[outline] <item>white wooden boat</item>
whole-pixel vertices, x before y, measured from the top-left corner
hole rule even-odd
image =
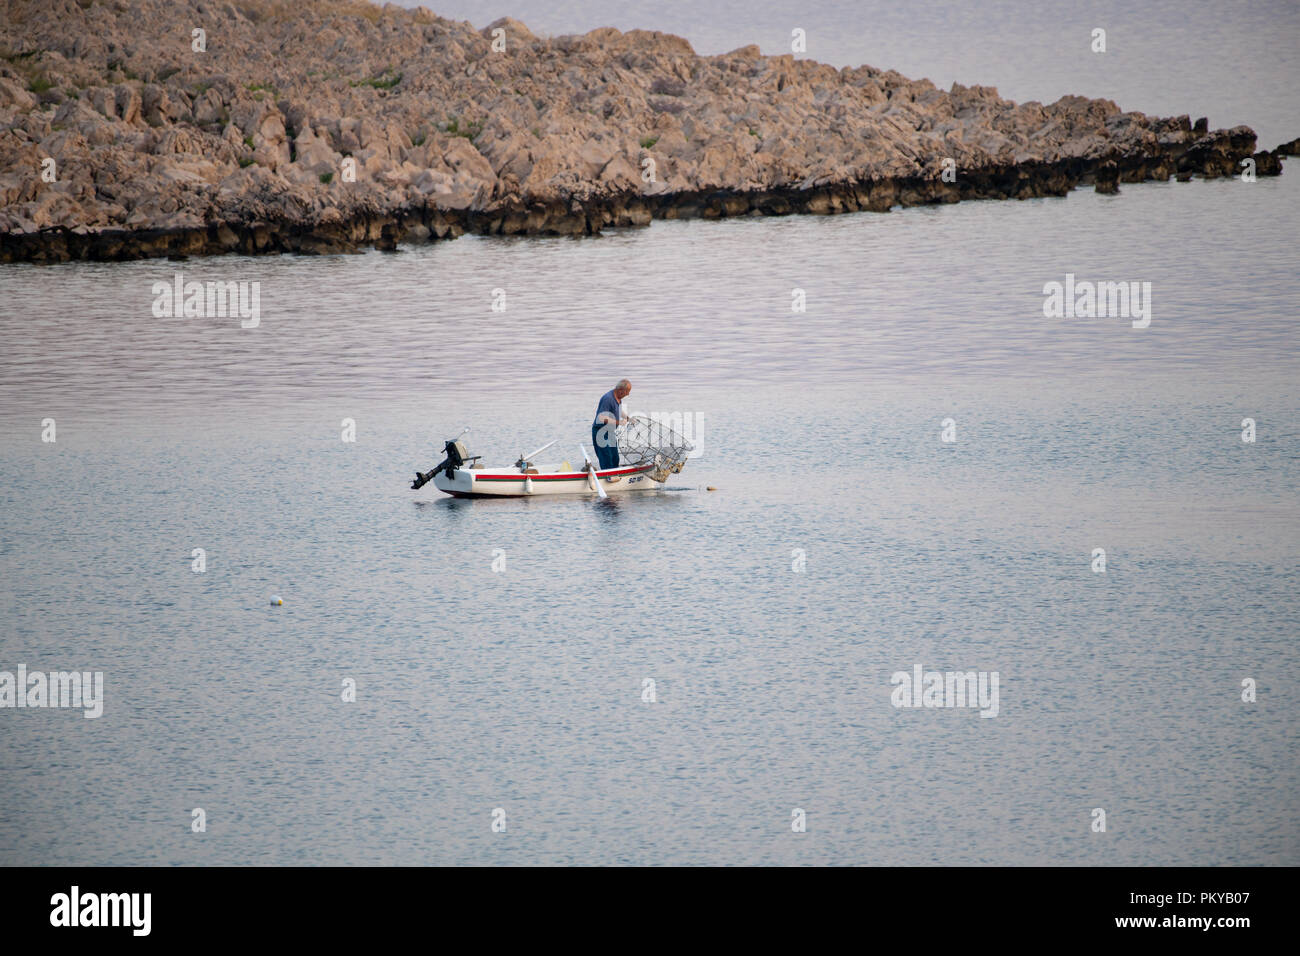
[[[616,432],[620,454],[620,466],[609,469],[598,469],[590,460],[585,447],[579,446],[585,465],[580,469],[565,468],[545,472],[533,463],[538,455],[556,443],[551,442],[529,455],[521,455],[513,466],[489,467],[481,465],[481,456],[468,456],[461,438],[469,429],[444,444],[445,459],[428,473],[417,472],[411,487],[417,490],[430,481],[441,491],[458,498],[523,497],[539,495],[596,495],[661,489],[670,476],[681,471],[692,448],[690,444],[666,426],[646,418],[634,417]]]
[[[644,465],[603,470],[557,472],[542,472],[535,468],[523,473],[514,468],[457,468],[452,476],[443,471],[432,480],[436,488],[452,496],[466,498],[575,494],[586,495],[608,494],[627,491],[652,490],[663,487],[663,482],[657,482],[650,476],[654,466]]]

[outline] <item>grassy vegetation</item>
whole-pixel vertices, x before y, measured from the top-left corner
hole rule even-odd
[[[238,161],[240,167],[245,168],[253,164],[254,160],[248,157],[241,157]]]
[[[356,81],[350,81],[350,85],[354,87],[367,85],[377,89],[382,89],[386,90],[391,89],[401,82],[403,74],[400,72],[393,74],[386,72],[380,76]]]
[[[319,178],[321,183],[325,184],[329,184],[332,180],[334,174],[331,172],[320,174]]]
[[[31,93],[40,94],[51,89],[55,84],[44,75],[32,60],[46,51],[40,48],[26,51],[0,53],[0,58],[12,64],[23,74],[28,78],[27,88]]]
[[[108,61],[107,68],[109,72],[120,72],[126,79],[135,80],[140,78],[134,71],[127,68],[122,60],[117,59]]]
[[[426,142],[427,136],[426,132],[421,131],[411,138],[412,145],[416,147],[423,145]]]
[[[640,141],[640,146],[645,149],[650,149],[656,144],[659,138],[657,135],[652,137],[648,136],[642,138]]]
[[[459,117],[453,117],[445,124],[445,129],[448,134],[465,138],[472,141],[482,132],[483,124],[480,120],[468,121],[464,128],[461,127]]]

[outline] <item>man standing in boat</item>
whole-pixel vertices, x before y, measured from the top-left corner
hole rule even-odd
[[[622,378],[613,389],[601,396],[592,428],[592,440],[600,469],[604,470],[617,467],[620,461],[615,432],[615,428],[619,425],[624,424],[629,420],[622,415],[621,403],[631,391],[631,382]]]

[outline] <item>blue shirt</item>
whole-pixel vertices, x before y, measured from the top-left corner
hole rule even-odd
[[[616,400],[614,390],[611,390],[602,396],[599,402],[593,425],[601,425],[600,417],[602,413],[607,413],[613,416],[616,423],[621,420],[621,403]]]

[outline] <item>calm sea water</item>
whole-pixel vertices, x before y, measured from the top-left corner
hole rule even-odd
[[[1274,180],[1126,186],[1123,193],[822,218],[672,223],[585,240],[463,240],[385,255],[4,267],[0,276],[0,669],[102,670],[107,686],[103,717],[58,710],[0,710],[0,863],[377,863],[1294,864],[1300,861],[1296,798],[1298,571],[1297,219],[1300,176]],[[663,493],[609,500],[457,502],[405,484],[466,423],[470,449],[500,463],[556,438],[544,461],[576,458],[598,396],[623,374],[634,380],[633,409],[685,415],[701,452]],[[153,318],[151,284],[185,278],[261,282],[261,321]],[[1152,283],[1153,320],[1043,318],[1043,284],[1065,278]],[[892,707],[890,676],[913,668],[998,672],[999,712]],[[1095,807],[1107,810],[1107,833],[1089,831]],[[207,811],[207,833],[190,832],[193,808]],[[807,833],[791,833],[792,809],[807,811]],[[357,442],[340,441],[343,418],[355,419]],[[41,442],[43,419],[57,421],[57,442]],[[1245,678],[1258,683],[1256,703],[1240,702]],[[805,290],[807,312],[791,313],[793,288]],[[1257,441],[1242,443],[1243,418],[1257,421]],[[1093,573],[1093,549],[1106,549],[1106,573]]]

